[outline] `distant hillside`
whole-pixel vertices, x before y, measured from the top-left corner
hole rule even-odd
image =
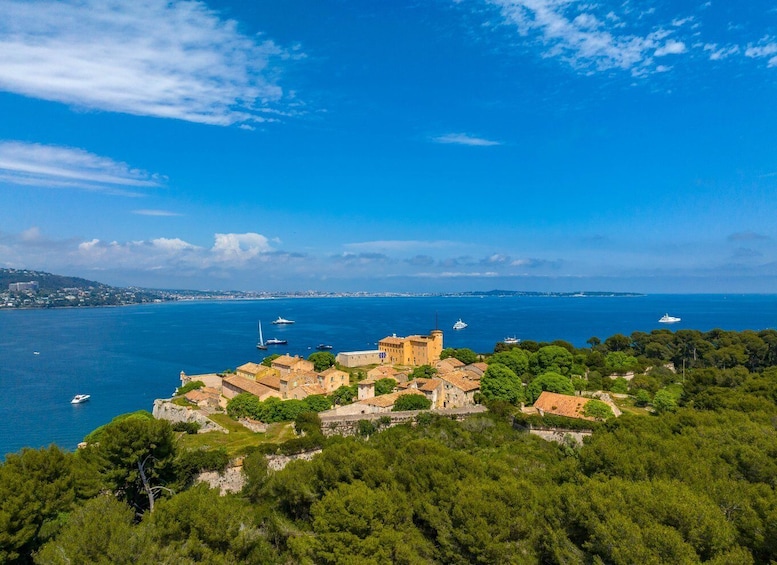
[[[37,281],[41,291],[55,291],[67,288],[77,288],[82,289],[91,288],[110,288],[109,285],[81,278],[58,275],[40,271],[16,269],[0,269],[0,290],[7,289],[9,284],[19,282]]]

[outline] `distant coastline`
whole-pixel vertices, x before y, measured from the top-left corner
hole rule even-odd
[[[554,292],[503,290],[426,293],[408,292],[332,292],[310,291],[277,292],[259,291],[209,291],[170,289],[153,289],[134,287],[114,287],[95,281],[30,270],[0,269],[0,310],[72,308],[119,306],[173,302],[211,300],[264,300],[298,298],[331,298],[450,297],[630,297],[646,296],[641,293],[598,291]]]

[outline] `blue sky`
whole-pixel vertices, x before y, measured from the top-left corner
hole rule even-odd
[[[777,10],[768,2],[507,0],[347,1],[216,1],[0,0],[0,266],[39,269],[122,285],[203,289],[376,291],[533,290],[607,290],[653,292],[775,292],[777,280]]]

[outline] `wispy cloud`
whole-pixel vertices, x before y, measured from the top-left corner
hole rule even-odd
[[[1,141],[0,146],[0,182],[18,186],[30,186],[60,188],[74,188],[134,196],[139,195],[138,189],[158,187],[163,184],[164,177],[133,168],[128,165],[75,148],[25,143],[13,141]]]
[[[756,241],[761,240],[770,240],[769,236],[750,231],[740,232],[730,234],[727,239],[731,242]]]
[[[170,211],[153,209],[141,209],[132,211],[133,214],[146,216],[159,217],[173,217],[182,216],[182,214],[180,213]]]
[[[431,240],[427,241],[421,240],[375,240],[377,241],[356,242],[344,244],[345,248],[353,251],[368,252],[375,251],[384,253],[389,252],[416,251],[420,249],[438,249],[457,246],[457,242],[445,240]]]
[[[470,135],[463,133],[452,133],[430,138],[433,142],[443,144],[450,144],[470,146],[494,146],[501,145],[500,142]]]
[[[767,67],[773,67],[777,66],[777,41],[768,36],[763,38],[756,44],[749,44],[744,53],[746,57],[753,58],[768,58]]]
[[[129,2],[117,0],[0,0],[0,89],[28,96],[94,109],[220,125],[267,120],[270,112],[277,113],[284,93],[275,80],[277,60],[296,56],[268,40],[243,34],[235,21],[221,19],[219,14],[198,1],[136,0]]]
[[[629,10],[624,10],[624,14],[616,14],[611,11],[606,14],[596,14],[599,5],[583,2],[579,3],[566,0],[488,0],[490,4],[498,7],[505,22],[515,27],[521,36],[545,45],[545,57],[557,57],[566,61],[576,69],[588,71],[604,71],[614,69],[626,70],[637,76],[655,72],[657,68],[652,57],[684,53],[686,49],[684,42],[669,37],[688,19],[671,19],[663,26],[656,26],[644,33],[628,33],[629,23],[627,16],[632,15],[638,20],[645,14],[629,14]]]

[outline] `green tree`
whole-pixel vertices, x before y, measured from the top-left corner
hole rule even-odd
[[[615,373],[620,374],[635,370],[639,367],[639,363],[636,357],[627,354],[622,351],[615,351],[607,354],[605,358],[605,367],[609,374]]]
[[[510,403],[516,405],[524,401],[524,388],[521,379],[510,369],[504,365],[497,363],[490,363],[480,382],[482,395],[490,401],[497,400],[502,400]]]
[[[322,412],[330,409],[332,405],[332,400],[328,397],[324,395],[311,395],[302,400],[306,405],[310,411],[315,412]]]
[[[388,394],[394,391],[397,385],[397,381],[392,378],[384,378],[378,379],[375,383],[375,395],[378,396]]]
[[[271,367],[273,361],[279,357],[280,357],[280,354],[271,354],[263,359],[261,363],[263,365],[269,367]]]
[[[247,417],[257,420],[261,418],[262,404],[258,397],[249,393],[240,393],[228,401],[227,406],[227,413],[231,418],[236,419]]]
[[[526,373],[529,367],[529,357],[525,351],[519,348],[513,348],[506,351],[500,352],[490,356],[488,360],[489,364],[498,363],[507,367],[513,371],[516,375],[520,377]]]
[[[176,395],[182,395],[193,390],[196,390],[205,387],[205,382],[198,380],[194,380],[196,381],[191,381],[180,387],[176,391]]]
[[[583,410],[583,416],[591,417],[601,421],[614,417],[613,411],[609,405],[600,400],[592,399],[587,402]]]
[[[540,395],[542,391],[546,391],[569,395],[573,395],[575,391],[570,378],[560,374],[552,372],[548,372],[534,379],[527,387],[527,395],[529,403],[534,403]]]
[[[431,401],[422,394],[405,394],[398,397],[394,405],[393,411],[424,410],[431,408]]]
[[[453,348],[447,348],[442,350],[440,357],[441,360],[451,357],[455,358],[462,362],[462,363],[469,364],[477,362],[479,356],[474,351],[468,348],[461,348],[457,349]]]
[[[172,430],[169,422],[165,420],[148,419],[143,417],[129,417],[106,426],[96,449],[102,464],[102,473],[107,483],[119,497],[140,511],[148,510],[153,512],[155,500],[162,492],[170,490],[165,486],[175,480],[173,464],[175,453]]]
[[[35,556],[35,562],[42,565],[67,565],[77,563],[103,565],[130,565],[136,562],[142,546],[141,541],[133,530],[135,511],[125,503],[110,496],[101,495],[88,501],[69,516],[65,525],[57,537],[43,546]]]
[[[64,452],[55,446],[40,450],[26,449],[17,454],[9,454],[0,469],[0,563],[29,562],[30,554],[54,534],[62,524],[62,519],[79,501],[96,494],[100,485],[95,467],[88,461],[74,454]]]
[[[349,385],[351,386],[342,385],[331,394],[330,398],[333,404],[340,406],[350,404],[357,396],[357,385]]]
[[[660,389],[654,396],[652,403],[655,410],[659,413],[668,412],[674,412],[677,408],[677,402],[675,397],[668,389]]]
[[[410,380],[421,378],[434,378],[438,372],[435,368],[428,364],[417,367],[411,372],[409,376]]]
[[[336,358],[331,352],[325,351],[320,351],[312,353],[307,360],[313,362],[315,372],[322,372],[336,364]]]
[[[549,372],[553,372],[568,375],[571,369],[573,362],[573,355],[565,348],[557,345],[543,346],[534,354],[530,358],[530,368],[534,374],[541,374]]]

